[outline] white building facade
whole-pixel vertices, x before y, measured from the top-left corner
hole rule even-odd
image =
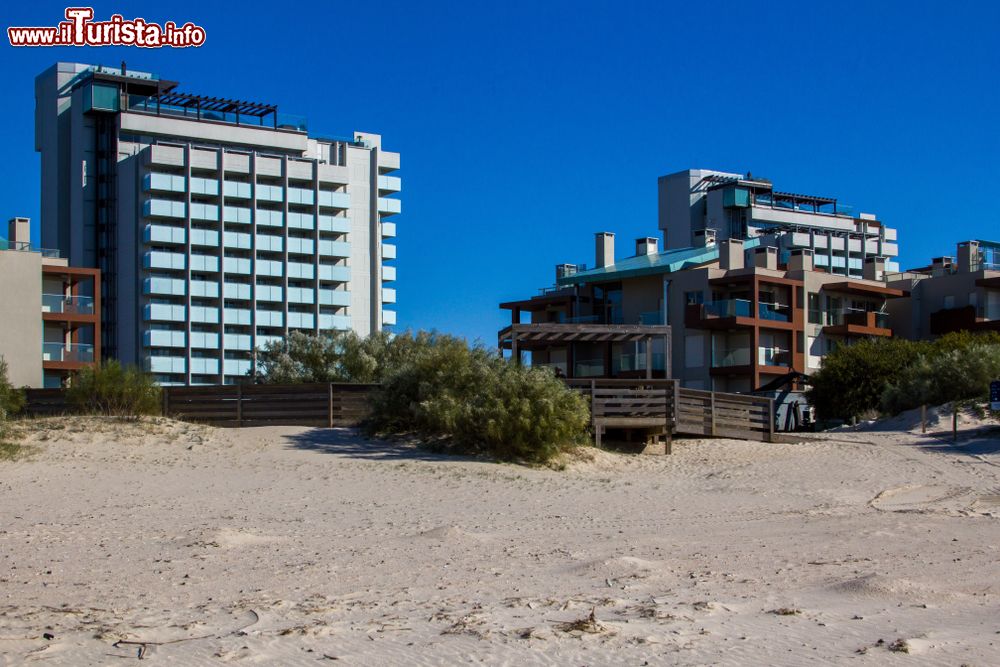
[[[42,161],[42,245],[59,249],[74,264],[102,269],[102,327],[104,356],[145,366],[163,385],[232,383],[253,372],[255,349],[292,331],[354,330],[362,336],[395,324],[396,230],[392,217],[400,212],[399,154],[382,150],[380,135],[357,132],[347,140],[310,137],[303,119],[283,115],[272,105],[176,93],[176,84],[147,73],[61,62],[36,78],[36,146]]]

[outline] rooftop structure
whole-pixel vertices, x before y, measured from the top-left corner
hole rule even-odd
[[[899,271],[895,259],[899,255],[896,229],[885,227],[873,214],[863,213],[854,214],[853,209],[830,197],[776,191],[769,180],[757,177],[710,170],[686,170],[659,178],[659,225],[664,234],[666,249],[679,249],[698,244],[697,235],[711,234],[718,240],[731,239],[745,240],[768,236],[764,243],[778,247],[780,263],[785,263],[794,249],[812,249],[816,269],[851,277],[861,277],[865,260],[870,257],[883,257],[888,271]]]

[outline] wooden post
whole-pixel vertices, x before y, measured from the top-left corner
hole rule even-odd
[[[775,442],[775,407],[773,397],[768,399],[768,442]]]
[[[161,387],[162,399],[162,412],[164,417],[169,417],[169,411],[170,407],[169,402],[169,395],[170,387],[165,386]]]
[[[242,408],[243,394],[242,383],[237,383],[237,428],[242,427],[242,423],[243,419],[242,414]]]
[[[512,356],[512,360],[517,366],[521,365],[520,353],[517,342],[517,334],[512,331],[511,342]]]
[[[601,437],[600,428],[596,421],[595,402],[595,398],[596,380],[592,379],[591,382],[591,407],[590,405],[592,421],[592,426],[594,430],[596,447],[600,448],[601,444]]]
[[[715,437],[716,435],[716,420],[715,397],[715,392],[711,391],[709,399],[710,425],[710,436]]]
[[[328,427],[333,429],[334,423],[334,394],[333,383],[328,383]]]
[[[953,441],[957,441],[958,414],[958,407],[957,403],[953,403]]]
[[[926,408],[928,407],[924,403],[921,407],[921,425],[922,433],[926,434]]]
[[[652,379],[652,336],[647,336],[645,340],[646,357],[645,361],[646,379]]]

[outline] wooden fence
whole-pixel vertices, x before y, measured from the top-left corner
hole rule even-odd
[[[51,389],[29,388],[25,390],[25,399],[24,413],[34,416],[53,416],[72,412],[66,400],[66,393],[64,389],[55,388]]]
[[[680,388],[678,380],[650,379],[566,379],[567,385],[585,395],[590,404],[595,437],[599,444],[607,428],[641,430],[651,435],[666,437],[667,443],[674,434],[725,437],[774,441],[774,400],[763,397]],[[219,426],[288,425],[346,426],[359,424],[369,414],[371,393],[378,386],[373,384],[321,383],[317,384],[262,385],[171,386],[163,388],[163,414],[178,419],[211,423]],[[39,416],[62,414],[70,411],[62,389],[28,389],[26,395],[26,413]]]
[[[234,385],[165,387],[163,393],[163,413],[167,416],[188,421],[200,421],[222,426],[293,425],[345,426],[356,425],[369,415],[370,407],[370,393],[378,385],[338,383],[317,383],[319,384],[261,385]]]
[[[745,395],[680,388],[678,380],[595,379],[591,380],[573,379],[566,381],[569,386],[585,395],[590,402],[595,437],[599,444],[605,428],[639,429],[648,431],[654,428],[661,428],[668,441],[673,434],[727,437],[768,441],[774,441],[774,399]]]

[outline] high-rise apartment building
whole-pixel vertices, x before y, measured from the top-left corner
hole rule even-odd
[[[857,213],[834,198],[777,191],[769,180],[713,170],[689,169],[659,178],[659,227],[664,232],[666,250],[673,250],[698,245],[700,235],[708,233],[720,241],[726,239],[745,240],[766,236],[762,243],[779,248],[779,262],[786,263],[794,249],[812,250],[816,268],[830,273],[861,278],[867,258],[884,258],[886,271],[898,271],[898,246],[896,229],[884,226],[872,213]]]
[[[104,356],[146,366],[161,383],[230,383],[252,371],[254,349],[293,330],[352,329],[364,335],[395,323],[395,224],[388,219],[400,211],[400,178],[390,175],[399,168],[399,154],[382,150],[380,135],[359,132],[346,139],[311,137],[303,118],[284,115],[274,105],[177,92],[177,83],[145,72],[60,62],[36,78],[36,150],[41,153],[41,245],[59,249],[72,265],[99,267],[102,275],[101,313]]]

